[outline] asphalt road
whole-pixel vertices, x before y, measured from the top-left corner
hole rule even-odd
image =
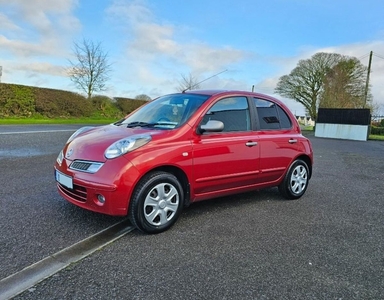
[[[286,201],[281,198],[276,188],[208,201],[191,205],[171,229],[159,235],[146,235],[134,231],[81,261],[56,274],[19,295],[14,299],[382,299],[384,294],[384,142],[361,142],[312,138],[315,154],[314,174],[306,194],[298,201]],[[57,194],[53,174],[53,164],[59,150],[75,128],[71,127],[68,131],[52,131],[68,129],[63,126],[20,127],[0,126],[0,280],[5,277],[123,219],[86,212],[66,202]],[[41,131],[34,133],[21,133],[30,130]],[[7,131],[20,132],[12,134],[1,134]]]

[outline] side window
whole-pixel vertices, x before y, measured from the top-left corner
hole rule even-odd
[[[282,129],[290,129],[292,127],[292,123],[290,119],[284,110],[278,105],[277,106],[279,116],[280,124],[280,125]]]
[[[259,121],[261,131],[262,130],[286,129],[290,129],[292,125],[288,116],[282,108],[278,105],[273,102],[267,100],[255,98],[254,99],[257,110]]]
[[[242,131],[250,131],[250,116],[249,111],[248,102],[246,97],[228,97],[220,100],[212,106],[206,114],[203,119],[202,124],[206,124],[210,120],[216,120],[220,121],[224,123],[224,128],[223,132]]]

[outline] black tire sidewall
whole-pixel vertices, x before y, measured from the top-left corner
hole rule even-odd
[[[303,160],[299,159],[296,159],[291,165],[282,183],[280,184],[279,189],[281,193],[285,198],[290,199],[292,200],[297,199],[303,196],[307,189],[309,181],[309,170],[308,166]],[[307,174],[307,181],[305,186],[301,193],[298,194],[293,192],[290,183],[292,174],[295,168],[300,165],[301,165],[305,167]]]

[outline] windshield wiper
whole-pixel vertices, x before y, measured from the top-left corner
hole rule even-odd
[[[164,126],[176,126],[177,124],[170,122],[155,122],[151,123],[145,122],[132,122],[127,124],[127,128],[140,127],[147,127]]]
[[[127,128],[139,127],[143,127],[147,126],[149,126],[147,125],[151,123],[144,122],[140,122],[136,121],[137,122],[132,122],[127,124]]]

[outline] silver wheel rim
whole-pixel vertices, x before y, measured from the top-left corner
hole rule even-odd
[[[179,194],[176,188],[172,185],[168,183],[160,183],[151,189],[151,190],[147,195],[144,202],[144,214],[146,221],[150,224],[155,226],[159,226],[167,224],[175,215],[179,206]]]
[[[307,184],[308,177],[307,174],[307,169],[302,165],[298,165],[293,169],[290,181],[290,188],[292,192],[293,193],[297,195],[301,194],[304,190]]]

